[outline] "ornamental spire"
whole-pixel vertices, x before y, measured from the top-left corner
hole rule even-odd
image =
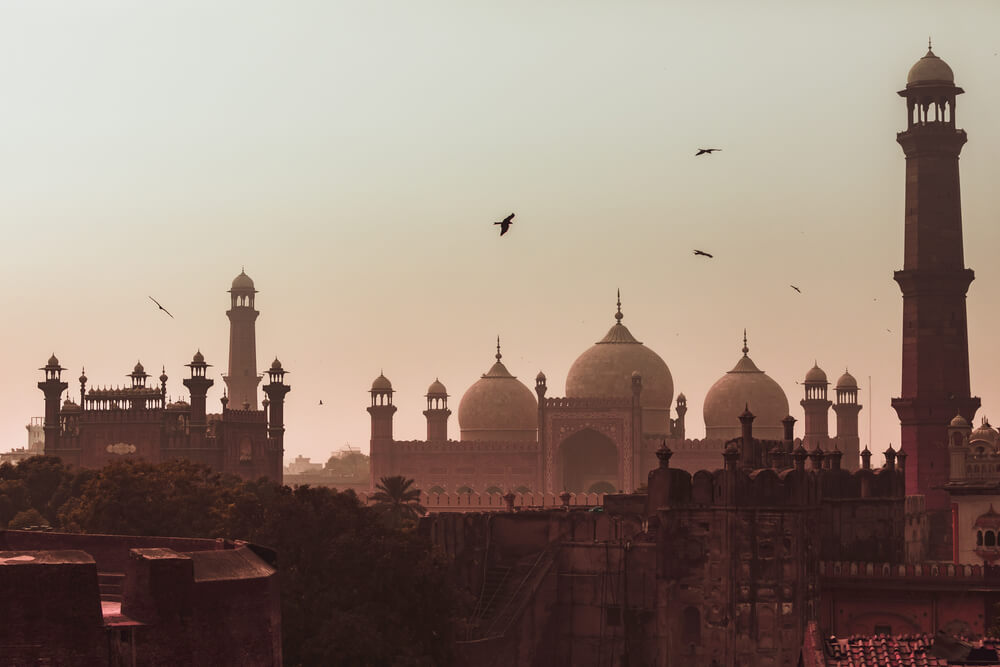
[[[623,315],[621,310],[620,287],[617,291],[617,311],[615,315],[615,318],[618,324],[621,324],[621,320],[623,319]]]
[[[495,356],[497,360],[499,363],[502,357],[502,356],[500,348],[500,337],[498,334],[497,339],[497,352]]]
[[[748,351],[747,338],[747,334],[746,329],[744,329],[743,336],[743,343],[742,352],[744,356],[747,356],[749,349]]]

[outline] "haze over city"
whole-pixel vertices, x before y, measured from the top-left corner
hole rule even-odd
[[[846,366],[861,381],[861,439],[878,452],[899,439],[899,422],[888,401],[899,393],[901,296],[891,272],[902,267],[903,157],[894,134],[905,128],[904,75],[926,49],[927,34],[967,92],[957,104],[957,124],[970,134],[961,162],[966,265],[977,273],[967,297],[972,391],[984,401],[979,416],[1000,415],[1000,389],[987,382],[1000,371],[991,331],[1000,324],[991,296],[999,287],[994,156],[1000,152],[998,7],[993,3],[845,3],[811,8],[792,3],[637,3],[626,8],[598,2],[507,5],[302,3],[294,13],[276,3],[149,6],[0,3],[0,124],[0,210],[7,234],[2,253],[5,371],[0,379],[0,449],[23,445],[26,420],[42,413],[39,368],[53,352],[68,369],[71,396],[82,365],[94,386],[120,384],[138,359],[155,376],[164,363],[172,396],[181,398],[185,365],[199,347],[212,367],[209,409],[218,405],[227,360],[229,284],[243,267],[256,283],[258,368],[279,356],[294,388],[285,407],[286,460],[301,454],[321,460],[347,442],[368,449],[368,386],[382,370],[396,388],[396,438],[423,438],[425,391],[438,377],[454,401],[491,365],[498,334],[506,366],[529,385],[540,368],[558,397],[571,362],[614,324],[615,290],[621,288],[625,325],[664,359],[689,402],[688,437],[702,437],[701,403],[707,389],[738,360],[745,327],[753,360],[783,387],[798,419],[801,379],[815,360],[835,379]],[[491,223],[513,212],[515,224],[502,240]],[[172,320],[148,301],[150,294],[173,313]],[[721,147],[719,154],[693,156],[702,146]]]

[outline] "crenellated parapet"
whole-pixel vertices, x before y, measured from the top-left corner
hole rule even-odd
[[[542,493],[512,493],[508,494],[490,493],[425,493],[420,495],[420,504],[430,512],[467,511],[508,511],[516,509],[549,509],[563,507],[595,507],[603,505],[606,494],[588,493],[568,493],[565,498],[562,494]],[[372,504],[372,495],[363,493],[358,496],[363,504]]]
[[[412,440],[408,441],[393,441],[391,446],[396,453],[444,453],[493,452],[518,452],[535,453],[539,451],[539,446],[537,442],[523,441],[433,441]]]
[[[848,580],[867,579],[879,584],[894,580],[903,585],[910,586],[916,584],[932,584],[936,582],[949,586],[963,581],[971,585],[981,585],[988,581],[993,585],[1000,577],[1000,568],[988,566],[933,562],[910,564],[893,564],[886,562],[833,561],[819,561],[819,573],[826,583]]]
[[[543,399],[543,407],[547,409],[632,409],[632,398],[604,397],[554,397]]]

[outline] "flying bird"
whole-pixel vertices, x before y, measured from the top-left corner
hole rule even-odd
[[[790,285],[790,287],[796,291],[796,292],[801,293],[801,289],[798,287],[794,285]]]
[[[507,233],[512,223],[512,220],[515,216],[514,212],[509,215],[501,221],[495,222],[493,224],[501,226],[500,237]]]
[[[693,250],[695,256],[702,256],[710,258],[714,257],[712,254],[696,249]]]
[[[155,299],[151,296],[148,297],[158,306],[158,308],[164,312],[172,318],[174,318],[174,316]]]
[[[696,154],[698,156],[705,154],[711,154],[716,151],[720,151],[723,149],[713,148],[699,148]]]
[[[318,404],[321,405],[323,405],[323,403],[322,399],[320,399]]]

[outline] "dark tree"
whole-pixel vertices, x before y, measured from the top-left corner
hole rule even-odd
[[[399,528],[415,522],[418,518],[426,513],[426,509],[419,503],[421,491],[413,486],[414,480],[399,476],[381,477],[376,487],[377,491],[370,498],[376,502],[375,508],[391,528]]]

